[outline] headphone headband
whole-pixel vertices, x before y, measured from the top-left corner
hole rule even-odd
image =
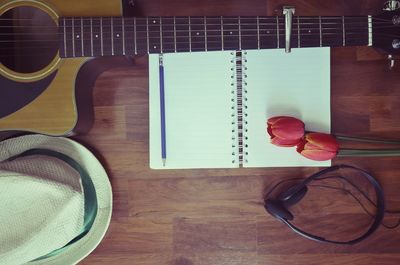
[[[362,241],[368,237],[374,232],[375,232],[380,225],[384,216],[385,208],[383,189],[379,183],[374,177],[364,170],[359,168],[348,165],[337,165],[322,170],[310,176],[294,187],[281,193],[278,197],[278,199],[274,199],[266,198],[265,205],[267,212],[284,223],[296,233],[306,238],[316,241],[336,244],[349,245],[355,244]],[[337,241],[326,239],[322,237],[305,232],[290,222],[289,220],[293,219],[293,215],[288,211],[285,202],[287,202],[298,193],[302,193],[300,198],[296,198],[294,203],[292,205],[296,204],[305,194],[307,185],[314,180],[327,173],[335,171],[340,169],[348,169],[355,170],[362,173],[362,176],[366,178],[373,186],[375,191],[377,204],[376,205],[377,210],[374,221],[366,232],[355,239],[347,241]]]

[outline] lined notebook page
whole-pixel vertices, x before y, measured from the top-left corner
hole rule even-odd
[[[276,50],[246,51],[244,55],[245,65],[244,82],[248,84],[243,87],[248,92],[243,96],[247,97],[246,106],[247,118],[245,148],[244,167],[277,167],[300,166],[329,166],[331,161],[317,162],[304,158],[296,152],[295,147],[291,148],[276,147],[269,142],[269,136],[266,130],[266,122],[269,117],[285,115],[301,119],[306,125],[306,130],[330,133],[330,48],[306,48],[302,49],[292,49],[291,54],[287,54],[281,49]]]
[[[164,54],[165,98],[166,120],[166,141],[167,157],[165,167],[163,166],[161,156],[160,98],[159,87],[159,55],[149,55],[150,91],[150,167],[154,169],[191,168],[227,168],[238,167],[236,136],[236,124],[231,123],[236,120],[236,108],[235,104],[236,88],[235,64],[234,55],[230,52],[200,52],[190,53]]]

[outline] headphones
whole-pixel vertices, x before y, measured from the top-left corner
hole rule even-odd
[[[325,169],[308,177],[301,182],[280,193],[276,198],[268,198],[268,196],[279,184],[274,187],[267,195],[264,201],[264,207],[269,214],[281,221],[298,234],[313,241],[321,242],[345,245],[351,245],[362,241],[368,237],[377,230],[381,223],[385,212],[384,195],[382,187],[374,177],[364,170],[348,165],[337,165]],[[305,232],[290,222],[295,218],[289,210],[290,207],[300,202],[306,194],[308,190],[307,185],[314,180],[321,180],[329,177],[322,178],[323,175],[340,170],[341,169],[347,169],[357,171],[373,185],[376,195],[376,208],[377,208],[374,220],[368,230],[362,235],[352,240],[346,241],[338,241],[326,239],[322,237]]]

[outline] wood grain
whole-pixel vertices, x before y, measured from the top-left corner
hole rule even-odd
[[[106,72],[97,80],[94,97],[96,121],[93,130],[87,135],[75,138],[88,146],[98,154],[109,172],[114,192],[114,211],[110,228],[103,242],[82,264],[158,265],[241,264],[327,264],[331,265],[346,264],[400,264],[400,254],[399,230],[392,231],[381,228],[367,241],[355,246],[338,246],[316,243],[299,237],[282,224],[265,213],[262,203],[263,194],[275,183],[281,179],[306,176],[318,170],[314,168],[282,168],[190,170],[176,170],[154,171],[149,169],[148,138],[148,80],[147,57],[135,58],[135,65],[129,68],[121,68]],[[332,50],[332,128],[335,133],[377,136],[400,139],[400,98],[399,70],[388,71],[386,61],[364,48],[337,48]],[[373,0],[341,1],[263,1],[259,0],[239,1],[219,1],[195,0],[181,1],[136,1],[136,13],[145,15],[274,15],[276,9],[285,4],[296,5],[298,15],[350,15],[378,13],[384,1]],[[315,188],[305,202],[293,209],[304,227],[316,231],[324,231],[338,237],[347,235],[359,225],[366,225],[369,220],[360,210],[359,206],[342,194]],[[347,163],[361,167],[375,174],[385,189],[388,208],[399,209],[400,169],[400,158],[340,158],[334,160],[334,164]],[[398,217],[388,216],[385,222],[394,223]],[[327,219],[335,221],[328,224]]]

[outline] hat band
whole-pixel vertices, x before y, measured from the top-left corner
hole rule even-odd
[[[7,159],[7,161],[11,161],[21,157],[25,157],[35,155],[41,155],[56,158],[64,162],[79,173],[82,181],[82,186],[84,194],[84,223],[81,232],[74,238],[64,246],[34,260],[33,261],[41,260],[53,256],[62,252],[69,246],[74,243],[78,241],[87,234],[90,230],[93,224],[97,214],[98,206],[96,193],[94,185],[90,176],[87,172],[77,161],[70,157],[62,153],[50,149],[46,149],[34,148],[26,151],[20,154]]]

